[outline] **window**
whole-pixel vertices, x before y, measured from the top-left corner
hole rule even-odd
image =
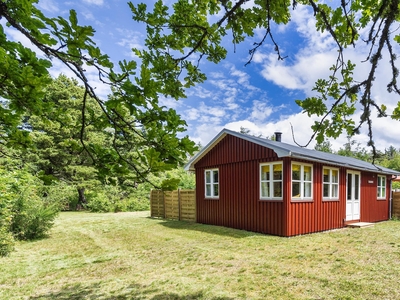
[[[386,199],[386,178],[387,177],[378,175],[377,186],[377,197],[380,199]]]
[[[326,200],[336,200],[340,197],[338,195],[339,187],[339,170],[337,169],[325,167],[323,169],[323,199]]]
[[[218,169],[214,169],[212,170],[206,170],[205,173],[205,196],[211,198],[218,198],[219,196],[219,176]]]
[[[283,171],[282,162],[276,162],[274,163],[266,163],[260,165],[260,198],[264,200],[282,200],[283,176]]]
[[[312,165],[303,164],[297,163],[292,163],[292,198],[295,200],[308,200],[312,199]]]

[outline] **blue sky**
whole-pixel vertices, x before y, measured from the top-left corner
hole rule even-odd
[[[194,141],[205,145],[223,128],[239,131],[241,127],[248,128],[252,134],[270,137],[276,131],[282,131],[282,141],[293,144],[291,128],[293,125],[296,141],[301,144],[307,143],[312,133],[310,127],[314,120],[306,116],[295,103],[295,99],[302,99],[312,94],[312,88],[316,79],[329,76],[329,68],[336,60],[336,51],[333,42],[328,35],[315,32],[312,13],[299,5],[294,12],[289,26],[277,26],[273,29],[275,40],[279,44],[282,55],[288,58],[279,62],[270,42],[259,48],[250,65],[244,66],[248,59],[248,51],[252,46],[252,41],[247,41],[236,47],[236,54],[233,46],[227,39],[224,43],[229,52],[227,59],[217,66],[205,60],[200,65],[208,78],[206,82],[187,91],[188,98],[177,101],[171,99],[161,98],[161,103],[176,110],[188,124],[187,133]],[[143,48],[145,36],[144,26],[132,20],[132,16],[126,0],[83,0],[77,1],[39,0],[39,6],[46,15],[51,16],[60,15],[67,18],[69,9],[76,9],[79,23],[92,26],[97,30],[93,41],[116,62],[123,59],[136,59],[130,48]],[[400,148],[400,136],[397,129],[400,123],[387,119],[374,120],[374,136],[378,149],[382,150],[391,145]],[[399,97],[386,92],[387,77],[390,72],[388,62],[384,58],[378,73],[374,91],[374,97],[387,105],[389,109],[395,107]],[[361,44],[359,48],[346,50],[346,56],[358,64],[367,57],[367,48]],[[336,140],[330,140],[336,151],[347,141],[345,135]],[[61,66],[55,63],[51,74],[57,76],[60,72],[73,76]],[[366,148],[367,137],[365,127],[361,134],[354,138]],[[368,67],[364,62],[356,70],[356,75],[365,75]],[[107,93],[106,87],[94,83],[97,87],[98,92],[106,97]],[[256,42],[260,40],[263,32],[259,30],[255,38]],[[19,38],[18,33],[8,29],[10,35]],[[147,0],[146,2],[150,7],[154,1]],[[165,0],[166,4],[173,2]],[[91,76],[95,80],[96,74]]]

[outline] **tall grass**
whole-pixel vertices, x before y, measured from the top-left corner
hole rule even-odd
[[[15,251],[8,257],[0,258],[0,299],[7,299],[400,299],[399,279],[400,269],[400,221],[391,221],[379,223],[372,227],[360,229],[345,229],[290,238],[275,237],[221,227],[148,218],[148,212],[132,213],[104,214],[74,213],[61,213],[52,229],[50,238],[29,242],[17,242]]]

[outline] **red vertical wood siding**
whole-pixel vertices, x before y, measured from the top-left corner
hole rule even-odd
[[[272,150],[229,135],[223,139],[195,165],[196,173],[197,222],[222,226],[276,235],[284,235],[283,230],[283,201],[262,201],[259,197],[259,164],[262,162],[275,161],[280,160]],[[204,179],[204,171],[211,168],[219,168],[219,199],[206,199],[204,189],[205,184]]]
[[[288,157],[278,158],[274,151],[267,148],[230,135],[227,135],[195,164],[196,176],[197,222],[216,225],[282,236],[291,236],[334,229],[343,227],[346,214],[346,196],[347,170],[343,167],[339,168],[339,201],[324,201],[322,196],[323,188],[323,167],[329,165],[313,162],[313,201],[296,202],[291,200],[291,167],[292,159]],[[387,200],[377,200],[377,174],[361,172],[361,186],[360,221],[372,222],[389,219],[389,205]],[[283,161],[283,201],[276,201],[260,200],[259,169],[262,162]],[[219,199],[205,199],[205,193],[204,170],[213,168],[219,168]],[[388,175],[387,180],[387,199],[390,195]],[[310,163],[309,161],[295,160],[299,162]]]
[[[286,179],[288,183],[288,198],[287,223],[288,227],[285,236],[291,236],[329,230],[342,227],[344,226],[346,189],[346,171],[343,167],[339,169],[339,201],[324,201],[322,196],[323,196],[322,182],[323,178],[323,167],[328,166],[320,163],[313,163],[313,199],[309,201],[291,201],[290,184],[291,186],[290,161],[288,168],[289,178]],[[311,163],[307,161],[301,161],[295,160],[298,162]]]
[[[389,202],[388,200],[390,196],[390,176],[387,176],[386,185],[386,200],[378,200],[377,195],[377,174],[364,172],[361,175],[361,189],[360,220],[362,222],[374,222],[381,221],[389,219]]]

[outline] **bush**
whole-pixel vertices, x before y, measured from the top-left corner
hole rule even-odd
[[[12,217],[11,216],[10,206],[10,202],[7,198],[7,193],[5,193],[5,190],[2,190],[2,198],[0,202],[0,256],[5,256],[9,254],[13,249],[14,239],[10,231],[10,226]]]
[[[126,200],[127,206],[127,210],[130,211],[146,211],[150,209],[150,204],[149,197],[145,198],[147,197],[139,198],[133,197],[131,198]]]
[[[0,257],[2,256],[6,256],[13,250],[14,246],[14,239],[10,231],[5,227],[0,227]]]
[[[10,234],[15,238],[23,240],[40,238],[46,235],[59,211],[60,203],[55,202],[51,199],[46,197],[42,182],[37,178],[24,170],[8,171],[0,169],[0,187],[2,202],[0,212],[2,220],[0,224],[2,232],[2,237],[4,244],[8,244],[10,239]],[[9,234],[5,234],[7,231]]]
[[[137,211],[144,211],[150,209],[149,196],[150,192],[145,189],[140,187],[138,188],[131,189],[128,191],[123,189],[119,186],[105,185],[97,188],[96,190],[88,192],[86,196],[88,202],[86,207],[89,211],[94,212],[114,212]]]
[[[58,182],[55,184],[53,183],[52,185],[44,187],[44,192],[46,196],[44,200],[47,204],[58,205],[59,210],[76,210],[78,202],[78,195],[76,186],[67,184],[63,182]]]
[[[32,195],[26,195],[24,192],[14,203],[12,211],[13,216],[10,228],[15,237],[20,240],[28,240],[41,238],[45,237],[52,226],[53,222],[59,211],[57,207],[50,205],[45,205],[41,199],[38,199]]]
[[[87,209],[92,212],[112,212],[113,210],[113,205],[112,203],[105,193],[101,192],[95,192],[89,192],[86,197],[88,202],[86,206]]]

